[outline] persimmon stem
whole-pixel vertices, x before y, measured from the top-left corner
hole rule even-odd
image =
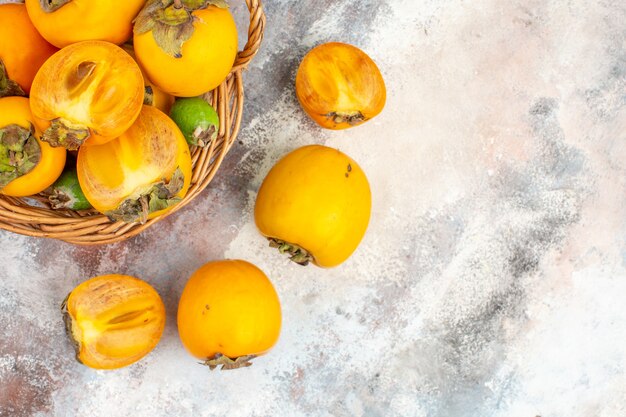
[[[290,260],[300,265],[305,266],[313,261],[313,257],[308,251],[301,247],[292,243],[286,242],[282,240],[274,238],[268,238],[269,246],[273,248],[277,248],[281,254],[286,253],[290,255]]]
[[[182,1],[180,0],[174,0],[174,8],[179,9],[183,7]]]

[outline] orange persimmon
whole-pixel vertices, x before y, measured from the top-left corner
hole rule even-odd
[[[146,282],[131,276],[112,274],[92,278],[79,285],[70,293],[61,305],[67,332],[76,347],[76,358],[83,364],[94,369],[116,369],[132,364],[148,354],[158,343],[164,329],[166,317],[164,305],[157,291]]]
[[[0,99],[0,193],[10,196],[21,197],[37,194],[53,184],[63,171],[66,159],[66,150],[62,148],[54,148],[39,139],[41,134],[36,128],[33,123],[28,99],[24,97],[5,97]]]
[[[31,85],[37,71],[48,57],[57,51],[55,47],[46,41],[36,30],[29,18],[24,4],[0,4],[0,46],[0,97],[14,95],[27,95],[30,91]]]
[[[81,146],[78,153],[77,164],[77,173],[80,186],[86,198],[93,207],[113,219],[129,222],[143,222],[171,210],[185,195],[190,185],[192,164],[189,147],[179,128],[169,117],[155,107],[144,105],[140,115],[132,126],[117,138],[101,145]]]
[[[138,61],[147,74],[149,79],[162,90],[179,97],[190,97],[199,95],[209,91],[220,85],[228,76],[236,57],[238,45],[237,29],[233,17],[222,1],[211,0],[191,1],[181,0],[178,5],[176,1],[149,0],[138,16],[134,28],[134,48]]]
[[[278,340],[281,324],[281,310],[278,296],[271,282],[261,270],[249,262],[238,260],[221,260],[207,263],[193,274],[185,286],[179,302],[177,319],[179,335],[183,344],[192,355],[203,360],[212,368],[222,364],[222,370],[251,365],[249,360],[268,351]]]
[[[141,110],[144,98],[144,81],[139,67],[129,54],[115,44],[102,41],[84,41],[65,47],[48,59],[39,70],[32,84],[30,103],[35,122],[43,132],[42,139],[54,146],[63,146],[71,150],[77,149],[84,141],[86,145],[102,144],[119,136],[131,126]]]
[[[153,83],[149,79],[141,66],[139,66],[143,75],[145,87],[144,104],[154,106],[168,115],[175,100],[175,97],[163,91]],[[133,46],[129,44],[123,44],[122,47],[136,62],[136,57]]]
[[[378,115],[383,109],[386,99],[386,88],[380,71],[372,59],[360,49],[348,44],[332,42],[320,45],[312,49],[304,58],[299,67],[296,77],[296,95],[305,112],[317,123],[322,127],[335,130],[344,129],[358,125]]]
[[[121,44],[131,37],[132,29],[132,22],[146,0],[25,0],[26,6],[30,17],[34,25],[44,38],[54,45],[60,48],[78,42],[88,40],[100,40]]]

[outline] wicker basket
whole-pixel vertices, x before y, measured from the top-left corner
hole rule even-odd
[[[213,141],[209,147],[192,149],[192,160],[193,166],[191,185],[184,199],[166,214],[149,220],[145,224],[116,222],[93,210],[79,211],[51,209],[46,198],[40,195],[22,199],[0,195],[0,228],[13,232],[30,236],[53,238],[80,245],[95,245],[122,241],[136,235],[170,214],[182,208],[200,193],[211,181],[225,156],[237,137],[241,124],[243,105],[243,89],[242,72],[259,49],[264,34],[265,17],[260,0],[246,0],[250,15],[250,24],[248,32],[248,40],[243,50],[239,52],[232,70],[227,79],[216,89],[205,94],[204,98],[215,107],[220,119],[220,128],[217,139]]]

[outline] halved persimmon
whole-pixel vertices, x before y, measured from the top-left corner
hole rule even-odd
[[[74,150],[84,143],[91,145],[102,144],[119,136],[131,126],[141,110],[144,98],[144,81],[138,65],[123,49],[109,42],[97,41],[85,41],[68,46],[56,53],[45,62],[35,77],[31,90],[31,109],[37,125],[43,132],[42,139],[54,146],[63,146],[70,150]]]
[[[133,20],[145,2],[145,0],[25,0],[26,6],[30,17],[34,25],[45,39],[60,48],[78,42],[88,40],[102,40],[118,44],[124,43],[131,36]]]
[[[163,302],[154,288],[144,281],[137,278],[125,275],[112,274],[92,278],[79,285],[70,293],[62,304],[62,310],[67,331],[76,348],[76,358],[86,366],[97,369],[116,369],[132,364],[148,354],[159,343],[165,324],[166,316]]]
[[[112,219],[128,222],[143,222],[171,210],[185,195],[189,187],[191,178],[191,158],[189,148],[183,135],[174,122],[161,111],[151,106],[144,105],[140,115],[132,126],[119,137],[102,145],[81,146],[78,153],[77,172],[80,186],[91,205],[99,211]]]
[[[375,63],[366,53],[354,46],[342,43],[332,42],[317,46],[306,55],[301,63],[296,76],[296,95],[305,112],[322,127],[335,130],[344,129],[358,125],[378,115],[383,109],[386,99],[386,88],[380,71]]]
[[[15,95],[27,95],[30,91],[31,84],[36,73],[45,60],[58,50],[46,41],[36,30],[29,18],[24,4],[0,4],[0,55],[0,97]]]

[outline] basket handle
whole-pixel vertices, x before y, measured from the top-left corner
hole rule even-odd
[[[248,39],[243,51],[238,52],[232,71],[244,69],[259,50],[263,37],[266,19],[261,0],[245,0],[250,13],[250,23],[248,31]]]

